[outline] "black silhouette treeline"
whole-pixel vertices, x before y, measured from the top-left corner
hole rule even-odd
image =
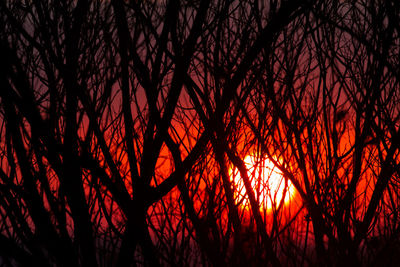
[[[0,1],[0,220],[0,266],[195,266],[199,265],[226,266],[301,266],[400,265],[400,189],[400,5],[397,1],[259,0],[182,1],[176,0],[18,1]],[[291,197],[290,204],[274,194],[266,179],[274,179],[255,171],[268,158],[284,178],[281,185]],[[237,171],[244,189],[239,191],[233,181],[232,170]],[[256,167],[250,168],[243,160],[248,155],[254,155]],[[288,190],[289,181],[294,190]]]

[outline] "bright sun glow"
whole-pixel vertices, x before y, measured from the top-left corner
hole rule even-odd
[[[245,164],[247,169],[247,173],[261,210],[271,210],[273,206],[277,207],[283,199],[283,204],[287,205],[294,194],[294,187],[289,180],[285,180],[282,174],[274,164],[268,158],[261,159],[258,157],[251,155],[247,155],[244,159]],[[230,169],[230,175],[235,187],[235,191],[234,195],[236,203],[241,205],[245,209],[249,209],[249,202],[243,181],[237,168]]]

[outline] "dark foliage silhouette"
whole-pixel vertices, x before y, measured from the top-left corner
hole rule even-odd
[[[224,266],[302,266],[395,265],[400,263],[399,171],[400,167],[400,4],[395,1],[259,0],[234,1],[218,0],[181,1],[177,0],[17,1],[0,1],[0,204],[0,264],[6,266],[192,266],[201,265]],[[278,196],[271,186],[274,171],[279,173],[284,197]],[[266,162],[271,162],[273,170],[266,175]],[[251,155],[251,167],[245,159]]]

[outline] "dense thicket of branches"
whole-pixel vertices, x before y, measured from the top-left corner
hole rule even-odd
[[[0,264],[30,266],[230,265],[367,265],[400,263],[400,198],[399,193],[400,171],[400,4],[395,1],[268,0],[128,1],[111,0],[85,1],[7,1],[0,1],[0,196]],[[269,189],[243,159],[250,154],[255,156],[255,165],[261,165],[267,157],[283,175],[283,186],[292,185],[296,190],[289,205],[272,195],[267,196],[261,192]],[[239,194],[232,178],[233,169],[239,174],[245,194]],[[272,207],[262,208],[266,197],[271,198]],[[252,180],[258,180],[257,188],[252,188]]]

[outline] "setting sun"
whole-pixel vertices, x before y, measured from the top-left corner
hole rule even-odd
[[[274,164],[267,158],[262,158],[252,155],[248,155],[243,159],[247,169],[247,173],[261,210],[270,210],[273,206],[277,207],[283,199],[283,204],[287,205],[294,194],[294,187],[288,179],[286,182],[282,174]],[[237,168],[230,169],[230,176],[235,187],[235,200],[237,204],[239,204],[246,209],[249,207],[248,199],[243,181]]]

